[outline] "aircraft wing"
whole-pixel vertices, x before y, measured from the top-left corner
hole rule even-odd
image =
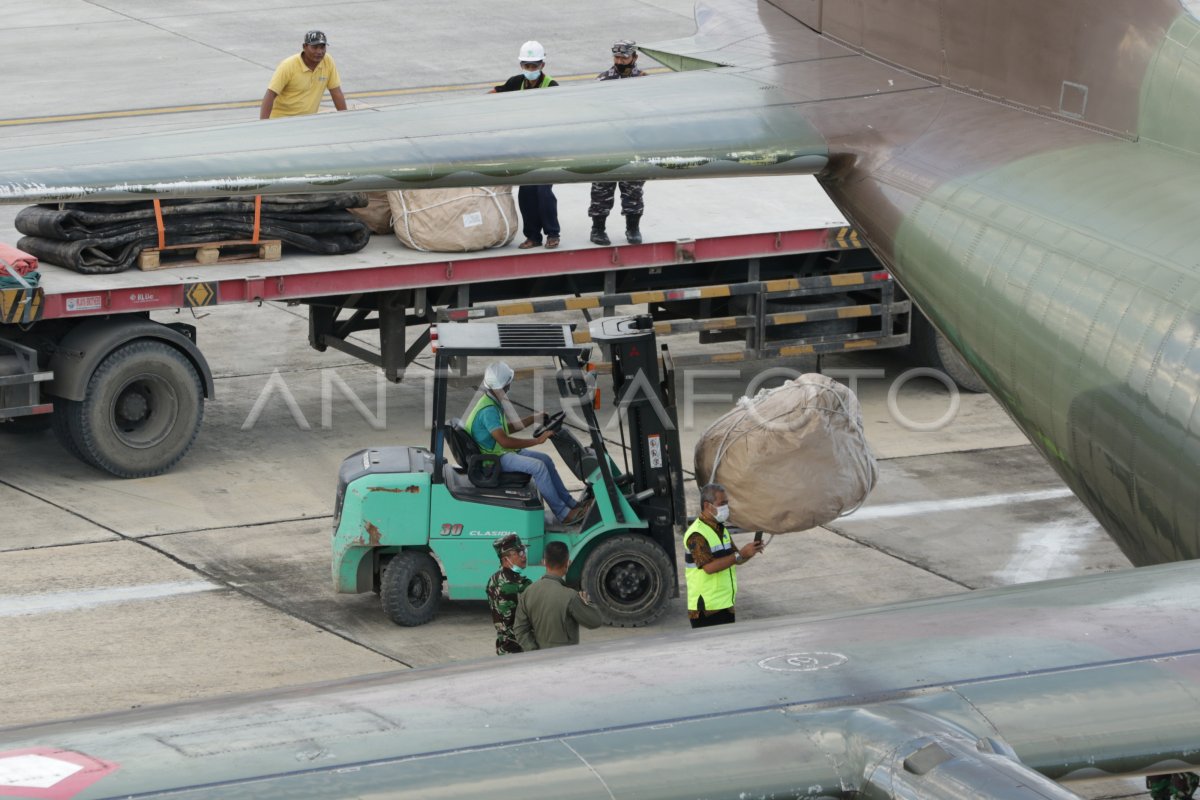
[[[828,141],[809,121],[808,105],[853,94],[873,95],[927,86],[928,82],[871,62],[795,23],[773,7],[763,5],[751,19],[742,19],[747,3],[725,0],[712,8],[700,7],[698,36],[649,50],[666,63],[711,64],[715,58],[734,67],[617,81],[564,85],[553,89],[466,97],[376,109],[90,141],[78,144],[0,149],[0,202],[13,203],[363,190],[495,184],[528,184],[732,175],[813,174],[827,167]],[[849,68],[840,79],[788,84],[770,65],[785,57],[803,62],[837,59]]]
[[[916,601],[888,607],[739,624],[725,628],[560,649],[258,694],[0,730],[0,790],[7,794],[18,764],[51,781],[56,759],[71,759],[95,780],[76,799],[123,797],[455,798],[914,797],[932,799],[1076,797],[1052,781],[1176,771],[1200,767],[1200,664],[1195,609],[1200,600],[1200,563],[1192,562]]]
[[[361,111],[247,123],[196,130],[97,140],[79,144],[0,149],[0,201],[10,203],[364,190],[500,184],[531,184],[730,175],[813,174],[826,166],[826,143],[794,107],[781,101],[781,90],[766,87],[753,76],[708,72],[657,76],[637,80],[556,87],[546,90],[492,94]]]

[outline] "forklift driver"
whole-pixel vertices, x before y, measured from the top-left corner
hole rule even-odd
[[[529,474],[558,521],[565,524],[573,524],[586,516],[590,503],[577,503],[563,484],[552,459],[546,454],[524,449],[544,442],[552,436],[552,432],[547,431],[532,439],[513,437],[510,432],[525,429],[536,420],[545,420],[547,416],[544,412],[538,412],[511,423],[503,408],[507,402],[506,393],[514,377],[514,371],[505,362],[495,362],[487,367],[483,381],[483,393],[463,424],[484,454],[500,455],[501,470]]]

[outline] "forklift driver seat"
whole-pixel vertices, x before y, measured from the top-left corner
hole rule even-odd
[[[504,486],[523,486],[529,483],[530,476],[523,473],[500,471],[500,456],[481,453],[477,442],[464,427],[461,418],[452,418],[446,428],[446,440],[457,461],[464,471],[471,484],[480,488],[494,488]]]

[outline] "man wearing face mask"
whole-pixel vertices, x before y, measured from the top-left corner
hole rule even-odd
[[[557,521],[569,525],[580,523],[591,508],[591,501],[579,503],[568,491],[557,471],[554,461],[549,455],[528,449],[548,440],[554,433],[547,431],[532,439],[516,437],[512,433],[529,427],[538,421],[544,423],[548,416],[542,411],[511,421],[506,409],[512,406],[506,397],[514,377],[514,371],[503,361],[490,364],[485,370],[482,391],[463,424],[466,431],[472,436],[482,453],[500,456],[500,466],[503,471],[524,473],[531,476],[542,498],[549,506]]]
[[[693,628],[735,623],[735,601],[737,590],[736,567],[763,551],[763,542],[753,541],[737,549],[724,525],[729,519],[728,496],[722,484],[710,483],[701,489],[701,514],[685,532],[685,574],[687,586],[689,620]]]
[[[518,203],[522,218],[525,240],[519,245],[519,249],[529,249],[542,246],[544,230],[546,250],[557,248],[560,243],[560,228],[557,211],[557,201],[551,185],[519,186],[518,193]],[[538,41],[528,41],[522,45],[519,51],[519,61],[522,72],[509,78],[505,83],[494,87],[490,93],[498,93],[546,88],[558,86],[557,82],[544,72],[546,51]]]
[[[606,231],[607,217],[613,206],[618,183],[606,182],[591,184],[591,201],[588,212],[592,223],[590,242],[607,247],[611,242]],[[629,244],[641,244],[640,220],[644,212],[643,191],[645,181],[620,181],[619,186],[622,210],[626,223],[626,237]],[[636,43],[630,40],[619,40],[612,45],[613,65],[597,76],[597,80],[606,81],[641,76],[645,74],[636,65],[638,54]]]
[[[517,534],[510,534],[493,541],[493,546],[500,560],[500,569],[492,575],[486,586],[486,593],[496,632],[496,651],[498,655],[523,652],[513,629],[519,596],[532,582],[520,573],[527,565],[526,549]]]

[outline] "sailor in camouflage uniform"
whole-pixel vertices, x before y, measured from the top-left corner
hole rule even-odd
[[[591,201],[588,212],[592,222],[590,241],[597,245],[608,246],[611,242],[606,232],[607,217],[613,206],[618,183],[614,182],[592,183],[591,190]],[[626,239],[631,244],[641,244],[640,220],[644,211],[643,194],[644,181],[621,181],[619,185],[622,209],[626,222]],[[642,76],[646,74],[636,67],[638,53],[636,43],[629,40],[620,40],[613,44],[612,49],[614,65],[597,76],[597,80],[604,81]]]
[[[527,566],[526,549],[517,534],[510,534],[494,541],[493,545],[500,560],[501,569],[492,575],[486,586],[486,593],[496,631],[496,651],[498,655],[523,652],[513,630],[519,594],[533,582],[519,572]]]

